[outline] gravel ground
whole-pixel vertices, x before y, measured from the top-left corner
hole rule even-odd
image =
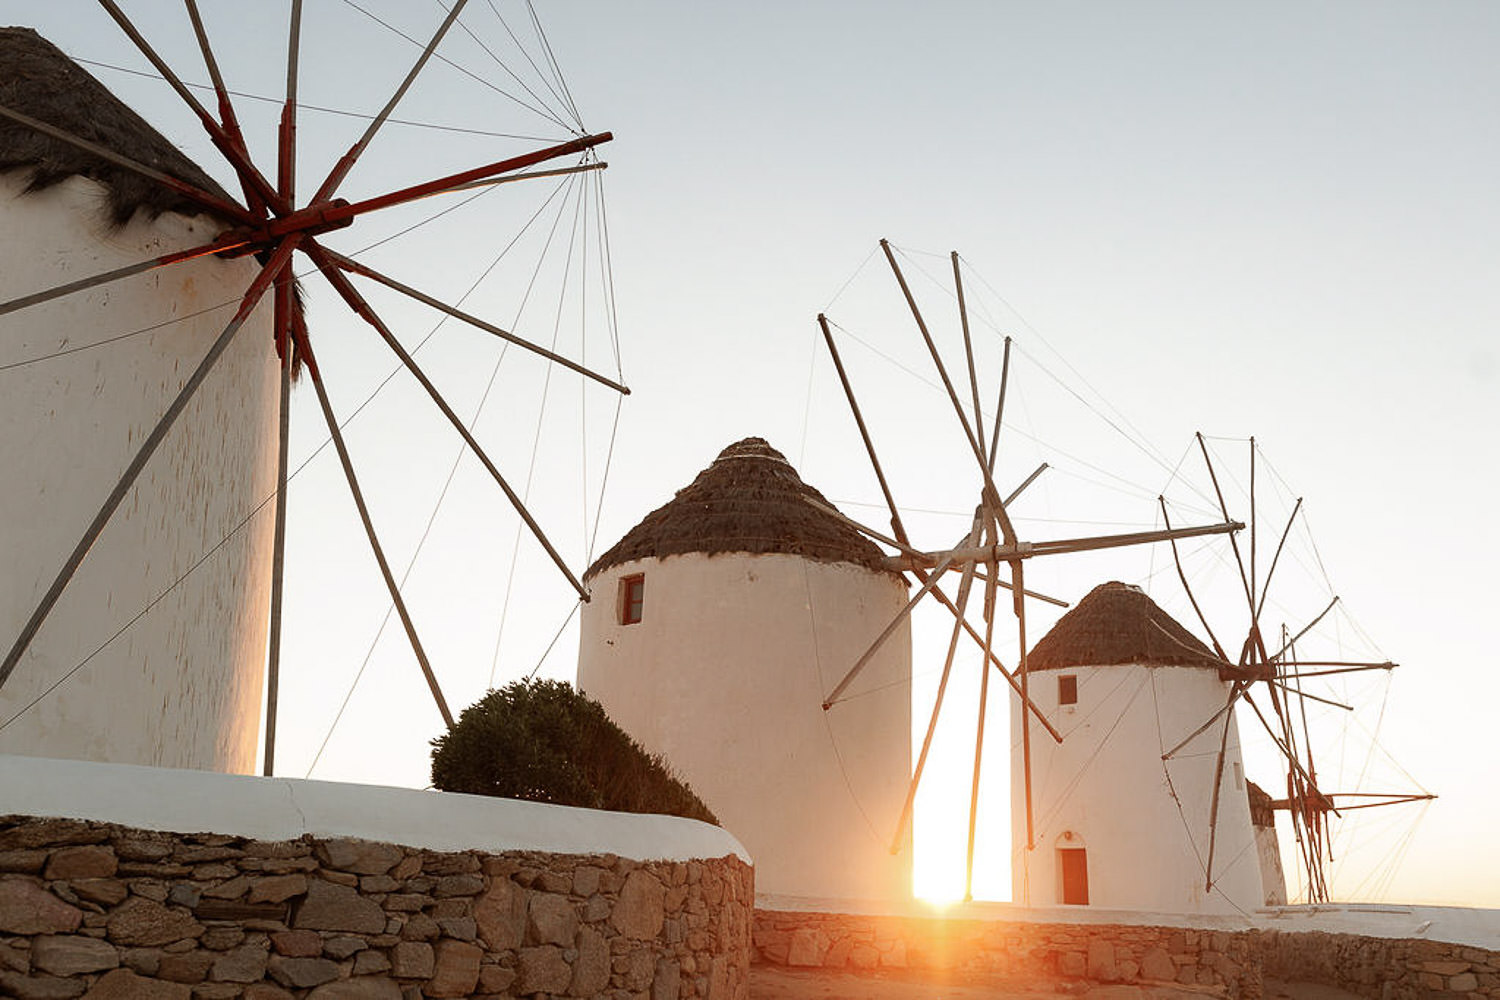
[[[1048,982],[1003,982],[960,975],[943,978],[927,978],[909,973],[875,972],[856,974],[851,972],[814,969],[797,969],[758,964],[751,968],[751,1000],[1057,1000],[1061,996],[1081,998],[1085,1000],[1203,1000],[1223,994],[1209,989],[1164,986],[1056,984]],[[1324,986],[1267,980],[1264,995],[1267,1000],[1361,1000],[1356,994]]]

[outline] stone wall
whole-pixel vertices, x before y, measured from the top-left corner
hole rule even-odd
[[[1263,931],[1258,945],[1266,973],[1281,978],[1334,985],[1374,1000],[1413,1000],[1451,996],[1500,998],[1500,952],[1465,945],[1429,940],[1379,938],[1353,934]]]
[[[291,1000],[370,1000],[547,995],[623,1000],[745,1000],[754,876],[742,858],[636,862],[615,855],[427,850],[354,839],[308,835],[277,841],[227,835],[166,833],[101,822],[0,816],[0,996],[99,1000]]]
[[[1256,932],[1106,924],[1039,923],[936,917],[881,916],[757,910],[754,923],[754,943],[757,960],[782,965],[832,968],[946,970],[1016,981],[1071,980],[1116,983],[1170,982],[1220,988],[1227,997],[1261,997],[1261,963],[1256,951]]]

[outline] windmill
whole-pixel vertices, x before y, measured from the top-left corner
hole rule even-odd
[[[1248,484],[1248,563],[1236,539],[1231,536],[1235,581],[1243,598],[1247,625],[1237,654],[1231,656],[1220,642],[1193,589],[1178,546],[1173,542],[1174,564],[1184,592],[1221,663],[1220,675],[1233,683],[1225,704],[1185,739],[1163,752],[1163,762],[1173,759],[1190,742],[1218,726],[1221,732],[1214,770],[1221,776],[1235,705],[1247,704],[1278,754],[1285,771],[1285,796],[1272,796],[1271,808],[1288,813],[1297,847],[1296,858],[1306,886],[1308,903],[1329,902],[1330,892],[1327,864],[1335,859],[1330,819],[1349,811],[1428,801],[1437,796],[1424,792],[1325,791],[1318,778],[1319,752],[1309,725],[1308,702],[1351,713],[1356,707],[1308,690],[1305,682],[1318,678],[1396,669],[1394,662],[1298,656],[1298,644],[1338,607],[1340,600],[1336,595],[1319,611],[1294,630],[1284,622],[1269,641],[1263,625],[1269,595],[1290,536],[1304,513],[1302,497],[1297,498],[1281,531],[1271,560],[1263,575],[1258,567],[1257,446],[1253,437],[1249,441]],[[1205,866],[1205,892],[1214,888],[1219,805],[1217,776],[1208,818],[1208,848]],[[1226,516],[1229,508],[1205,438],[1200,432],[1195,438],[1219,508]],[[1157,498],[1164,523],[1171,525],[1167,499]],[[1264,684],[1265,708],[1253,694]]]
[[[1245,526],[1224,516],[1223,522],[1192,527],[1024,542],[1018,535],[1007,508],[1045,471],[1045,464],[1005,494],[995,480],[1010,363],[1011,338],[1005,339],[999,384],[988,409],[982,396],[958,253],[949,254],[967,377],[967,399],[962,397],[889,241],[879,244],[959,427],[965,453],[973,462],[966,474],[977,482],[977,502],[969,531],[952,546],[928,549],[915,546],[881,462],[834,337],[832,321],[820,313],[818,323],[888,511],[891,527],[889,534],[849,521],[862,532],[893,550],[890,565],[912,575],[919,586],[904,608],[824,698],[824,711],[834,711],[858,674],[921,603],[930,598],[951,613],[953,621],[935,701],[890,851],[900,851],[940,717],[957,650],[965,638],[979,647],[982,664],[968,814],[964,899],[972,899],[976,825],[991,665],[1010,687],[1020,704],[1027,851],[1035,849],[1030,760],[1033,725],[1059,743],[1063,737],[1032,700],[1027,665],[1027,599],[1065,606],[1065,602],[1026,589],[1024,566],[1028,559],[1234,532]],[[996,653],[997,627],[1008,634],[1011,627],[1001,622],[1000,589],[1009,591],[1017,653],[1014,669],[1008,669]],[[982,588],[979,622],[971,621],[970,603],[977,582]],[[941,585],[944,574],[959,573],[957,594],[950,596]]]
[[[612,136],[584,130],[544,42],[540,62],[550,70],[553,103],[562,109],[563,141],[531,141],[525,151],[428,178],[415,177],[390,190],[350,200],[340,196],[350,175],[427,69],[442,60],[444,41],[474,31],[461,19],[467,0],[454,3],[416,46],[420,54],[350,147],[316,176],[316,187],[299,183],[298,136],[303,4],[291,0],[286,21],[286,78],[272,160],[257,165],[235,98],[226,80],[196,1],[186,0],[187,16],[217,106],[211,112],[137,24],[114,0],[99,5],[198,122],[235,177],[241,196],[234,199],[205,176],[130,155],[107,136],[85,134],[88,122],[62,126],[38,108],[0,101],[0,124],[88,164],[89,171],[107,171],[158,192],[177,211],[201,214],[211,232],[162,253],[142,253],[130,261],[38,287],[13,289],[0,304],[0,317],[26,340],[28,320],[52,305],[113,292],[211,261],[239,261],[246,278],[235,294],[233,316],[187,364],[190,374],[176,378],[163,408],[140,428],[80,531],[45,577],[3,644],[0,691],[28,667],[27,657],[56,611],[109,526],[125,517],[185,417],[203,402],[205,387],[266,303],[272,316],[268,332],[276,360],[275,528],[269,579],[269,636],[264,771],[274,769],[281,652],[290,398],[297,373],[309,378],[374,559],[436,708],[446,723],[453,716],[376,528],[323,376],[329,362],[314,351],[315,333],[305,314],[293,262],[304,261],[347,310],[370,330],[427,397],[579,598],[585,591],[517,487],[440,388],[373,303],[372,287],[412,301],[620,395],[629,392],[621,381],[399,279],[335,247],[337,233],[383,213],[426,199],[474,192],[521,179],[594,175],[603,166],[594,151]],[[73,673],[69,671],[37,700],[47,697]]]

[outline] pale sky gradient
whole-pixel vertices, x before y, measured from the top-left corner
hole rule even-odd
[[[835,3],[746,5],[645,2],[541,4],[537,7],[586,126],[618,136],[603,152],[624,373],[634,392],[623,407],[596,555],[740,436],[764,435],[849,514],[884,527],[879,500],[813,324],[818,311],[916,369],[914,331],[874,246],[885,236],[940,281],[956,248],[1018,351],[1002,472],[1013,484],[1044,459],[1057,466],[1027,495],[1021,532],[1037,539],[1152,525],[1157,492],[1192,503],[1194,490],[1099,418],[1107,404],[1171,468],[1194,433],[1257,441],[1288,491],[1305,501],[1326,580],[1286,595],[1285,621],[1295,630],[1337,592],[1351,616],[1327,640],[1345,653],[1401,662],[1390,683],[1358,684],[1362,716],[1401,766],[1441,799],[1350,836],[1382,857],[1406,842],[1405,865],[1391,878],[1353,859],[1334,893],[1500,907],[1500,868],[1487,855],[1500,814],[1490,735],[1499,686],[1484,630],[1500,595],[1494,582],[1497,396],[1500,132],[1500,9],[1489,3]],[[386,609],[366,556],[346,530],[347,501],[326,453],[292,489],[295,613],[289,621],[283,771],[303,774]],[[478,539],[515,532],[495,509],[504,501],[466,466],[413,577],[419,618],[438,619],[435,659],[455,707],[475,700],[488,684],[506,562]],[[934,518],[919,540],[937,548],[958,534],[977,495],[942,397],[866,350],[858,386],[890,456],[898,500],[958,515]],[[437,719],[401,641],[387,634],[314,776],[422,785]],[[361,441],[404,567],[452,459],[451,437],[419,438],[416,397],[395,390],[378,397]],[[310,0],[304,101],[374,111],[416,52],[333,0]],[[496,160],[485,140],[390,127],[346,186],[351,197],[426,178],[436,164]],[[204,3],[212,27],[251,44],[221,55],[235,88],[278,97],[283,73],[282,5]],[[399,275],[455,299],[495,253],[504,223],[483,215],[446,243],[419,243],[381,262]],[[471,80],[440,67],[397,115],[556,137]],[[526,674],[569,608],[544,566],[522,567],[495,683]],[[1038,588],[1074,600],[1104,578],[1139,583],[1195,631],[1165,551],[1035,571]],[[92,8],[12,9],[75,57],[140,67],[127,41]],[[158,86],[97,67],[93,71],[208,167],[215,156]],[[1005,754],[987,755],[986,894],[1005,897]],[[206,79],[174,10],[137,2],[143,24],[189,80]],[[344,120],[304,117],[304,183],[355,135]],[[444,362],[462,413],[475,405],[493,356],[486,344]],[[596,502],[599,471],[556,443],[538,464]],[[492,430],[524,470],[531,439],[513,394]],[[344,408],[363,398],[389,366],[351,350]],[[925,721],[936,648],[918,635],[915,717]],[[436,4],[371,4],[422,34],[441,16]],[[555,514],[581,572],[586,515],[559,499]],[[918,291],[947,337],[955,325],[944,293],[920,278]],[[1263,485],[1262,573],[1283,516]],[[567,633],[541,672],[570,679],[577,638]],[[597,443],[610,431],[606,397],[593,397],[581,418]],[[950,821],[934,793],[919,834],[936,846]],[[1215,440],[1217,458],[1244,480],[1244,445]],[[941,770],[967,784],[966,734]],[[313,326],[356,330],[315,298]],[[321,441],[308,419],[294,442],[304,457]],[[983,350],[992,386],[998,341],[989,330]],[[517,305],[497,300],[486,314],[510,323]],[[496,33],[483,9],[471,12],[477,34]],[[1054,617],[1038,608],[1032,642]],[[494,65],[454,55],[484,77]],[[1047,372],[1092,401],[1082,407]],[[1233,581],[1204,569],[1204,588]],[[1201,501],[1183,519],[1209,520]]]

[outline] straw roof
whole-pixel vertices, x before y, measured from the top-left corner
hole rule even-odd
[[[1196,666],[1217,669],[1224,665],[1212,651],[1159,607],[1141,589],[1119,582],[1111,582],[1095,587],[1038,642],[1028,656],[1027,668],[1034,670],[1141,663],[1164,666]]]
[[[805,484],[783,455],[759,437],[750,437],[729,446],[670,502],[654,511],[588,569],[586,579],[612,566],[640,559],[691,553],[785,553],[823,562],[845,562],[888,573],[881,550],[847,524],[807,503],[808,499],[833,507],[817,490]]]
[[[0,104],[84,138],[228,200],[234,200],[202,170],[105,87],[34,30],[26,27],[0,27]],[[148,179],[6,118],[0,118],[0,172],[30,170],[29,191],[39,191],[76,175],[91,178],[108,188],[110,221],[123,227],[139,209],[153,217],[169,211],[193,216],[205,211],[196,204]]]

